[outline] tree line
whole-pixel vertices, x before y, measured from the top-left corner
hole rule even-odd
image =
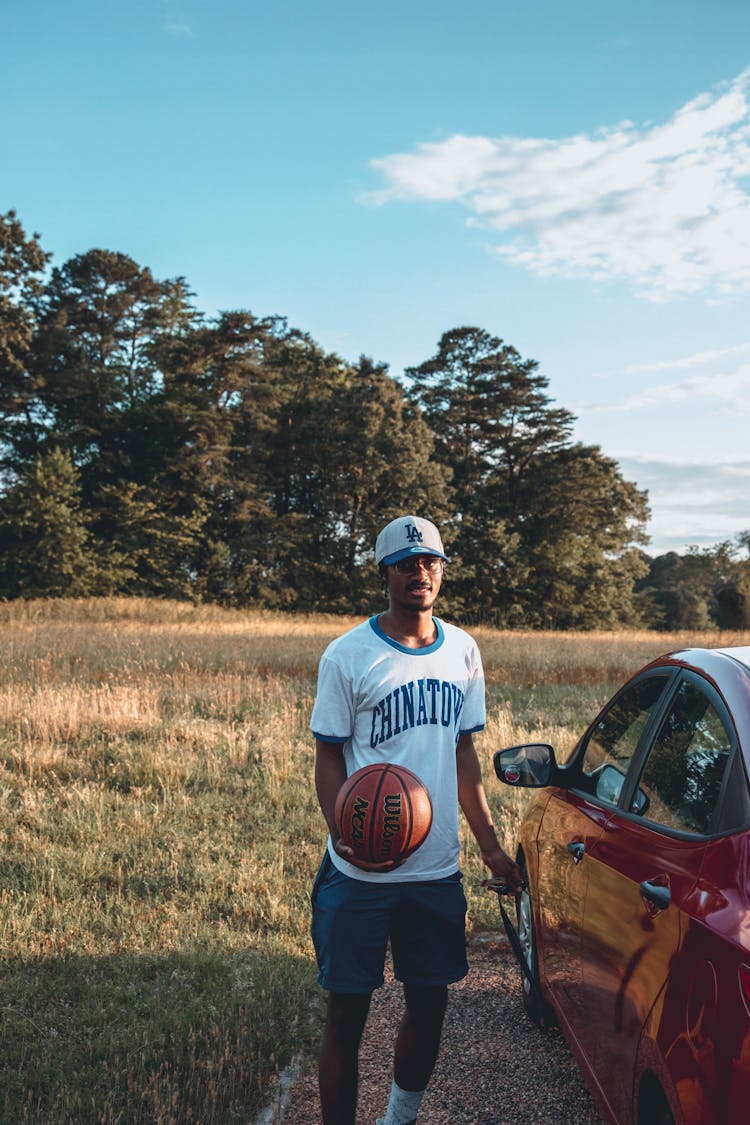
[[[208,317],[196,308],[184,277],[160,280],[125,254],[95,248],[57,266],[12,211],[0,216],[0,594],[2,598],[126,594],[190,599],[269,609],[366,613],[383,600],[371,555],[374,538],[385,521],[406,511],[427,515],[440,525],[452,560],[444,588],[446,609],[465,620],[528,628],[671,627],[676,616],[691,618],[680,567],[645,555],[647,498],[598,447],[572,440],[574,415],[554,402],[536,362],[479,327],[459,327],[443,333],[434,355],[395,379],[385,365],[367,356],[348,363],[279,316],[259,317],[239,309]],[[733,546],[724,544],[721,579],[690,595],[711,624],[730,613],[744,622],[745,566]],[[702,554],[702,574],[718,569]],[[675,556],[686,570],[696,561]]]

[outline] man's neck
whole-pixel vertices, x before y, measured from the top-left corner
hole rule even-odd
[[[416,648],[426,647],[434,643],[437,637],[437,629],[433,616],[432,609],[412,613],[401,611],[396,607],[390,606],[387,610],[378,617],[378,624],[383,633],[404,646]]]

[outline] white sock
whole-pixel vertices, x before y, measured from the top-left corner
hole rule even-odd
[[[394,1080],[392,1085],[389,1103],[385,1117],[379,1120],[379,1125],[404,1125],[415,1120],[425,1091],[412,1092],[401,1089]]]

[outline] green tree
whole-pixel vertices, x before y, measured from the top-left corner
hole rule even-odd
[[[42,281],[47,257],[10,212],[0,219],[0,439],[6,472],[2,532],[7,550],[4,590],[55,588],[103,589],[289,608],[364,612],[380,593],[370,551],[379,527],[406,509],[428,514],[444,527],[446,544],[457,563],[444,590],[451,612],[506,624],[583,627],[635,620],[632,584],[645,568],[644,556],[632,546],[642,540],[647,501],[596,448],[571,443],[573,415],[553,402],[535,362],[479,328],[458,328],[442,335],[435,357],[408,371],[410,391],[369,357],[350,365],[278,317],[258,318],[246,310],[226,311],[210,321],[195,313],[183,278],[161,281],[125,255],[99,249],[75,256]],[[744,613],[745,572],[735,558],[723,568],[724,593],[714,590],[716,611],[737,621]],[[23,577],[39,539],[42,573],[54,574],[50,548],[67,518],[70,534],[59,550],[59,578]],[[652,590],[639,593],[641,603],[665,617]],[[78,560],[74,582],[66,559]]]
[[[99,510],[91,521],[99,541],[106,544],[106,550],[102,552],[109,584],[120,593],[144,596],[192,599],[202,596],[195,565],[201,546],[205,515],[199,503],[193,503],[191,512],[183,513],[175,510],[175,505],[167,503],[158,487],[143,486],[130,482],[121,487],[102,486]]]
[[[648,574],[637,584],[637,595],[645,604],[644,617],[650,627],[662,630],[721,628],[725,630],[742,630],[750,627],[750,532],[743,532],[732,541],[723,541],[709,548],[690,548],[683,556],[672,551],[649,560]]]
[[[436,460],[452,478],[451,503],[454,514],[446,533],[457,561],[457,579],[451,582],[454,604],[468,616],[501,622],[527,619],[529,567],[523,556],[522,495],[529,473],[541,455],[565,445],[574,417],[567,411],[553,406],[546,392],[547,381],[538,373],[535,361],[523,359],[515,349],[478,327],[461,327],[444,333],[433,358],[405,372],[413,401],[421,408],[434,436]]]
[[[196,587],[203,597],[239,604],[253,603],[282,608],[357,611],[377,594],[377,577],[371,561],[371,545],[380,524],[407,505],[430,506],[436,511],[445,503],[443,475],[432,460],[433,436],[402,388],[382,367],[363,357],[355,367],[319,347],[309,336],[289,327],[282,318],[255,319],[250,313],[235,310],[165,343],[165,413],[175,453],[166,474],[174,497],[198,498],[207,516],[195,565]]]
[[[435,436],[437,459],[454,474],[451,500],[455,513],[448,533],[461,566],[455,595],[467,616],[494,621],[498,624],[589,628],[632,620],[635,612],[631,599],[633,580],[644,568],[634,544],[645,539],[646,496],[622,478],[616,465],[596,448],[571,443],[574,415],[555,404],[547,392],[548,380],[513,348],[482,330],[464,327],[442,335],[436,356],[408,372],[413,400],[421,406]]]
[[[477,487],[493,491],[497,517],[514,522],[519,515],[524,481],[529,470],[542,454],[561,448],[568,442],[575,417],[566,409],[555,406],[546,391],[548,380],[538,373],[536,360],[524,360],[515,349],[480,328],[464,327],[446,332],[440,339],[436,355],[418,366],[405,371],[414,401],[418,402],[435,437],[437,459],[453,468],[453,487],[459,511],[468,511],[477,501]]]
[[[715,589],[717,608],[716,618],[720,629],[739,630],[750,630],[750,531],[745,531],[736,536],[734,542],[721,544],[718,549],[720,561],[720,566]]]
[[[160,349],[160,363],[165,373],[162,421],[162,444],[172,452],[162,468],[161,488],[176,514],[186,518],[199,511],[205,516],[194,557],[195,587],[201,597],[236,604],[277,604],[277,595],[292,596],[293,587],[277,582],[277,554],[284,540],[280,532],[273,498],[283,486],[285,464],[274,461],[275,435],[285,419],[283,404],[292,391],[284,386],[284,373],[270,354],[281,339],[298,337],[282,318],[257,319],[249,312],[240,310],[220,314],[214,321],[198,324],[185,333],[165,339]]]
[[[154,593],[185,593],[193,560],[188,549],[189,527],[194,541],[199,503],[186,504],[169,492],[166,471],[176,453],[165,418],[164,372],[158,367],[162,340],[186,334],[195,319],[183,279],[159,281],[125,255],[99,249],[76,256],[54,271],[35,303],[36,325],[25,360],[27,393],[23,412],[17,410],[9,431],[13,467],[20,472],[37,462],[40,451],[65,449],[76,469],[87,526],[103,548],[108,579],[115,589]],[[164,570],[158,579],[154,564],[159,559]]]
[[[670,551],[651,560],[647,574],[636,583],[636,592],[648,608],[645,615],[649,627],[664,631],[709,629],[715,627],[717,608],[714,592],[717,582],[716,557],[714,551],[692,548],[684,556]]]
[[[409,401],[401,384],[387,374],[387,368],[363,356],[355,367],[343,363],[338,357],[310,355],[297,371],[297,391],[286,406],[288,425],[279,427],[275,461],[282,464],[283,493],[277,497],[276,513],[293,517],[296,531],[295,558],[284,563],[299,572],[299,557],[306,558],[303,604],[311,608],[364,613],[378,596],[379,582],[372,561],[372,547],[378,531],[389,519],[405,510],[428,512],[440,522],[447,511],[446,471],[433,461],[433,437],[418,408]],[[299,591],[301,575],[297,572],[295,584]]]
[[[101,569],[98,550],[88,527],[86,516],[81,506],[78,476],[68,453],[53,448],[38,457],[4,496],[0,508],[0,590],[4,597],[47,597],[80,596],[106,592],[106,576]]]
[[[164,380],[157,363],[160,337],[185,331],[194,317],[184,279],[159,281],[124,254],[95,249],[73,258],[54,271],[38,302],[38,323],[28,361],[37,404],[36,414],[44,417],[46,434],[59,446],[70,449],[75,463],[84,470],[84,488],[88,482],[87,465],[94,464],[96,478],[143,480],[150,471],[149,454],[154,453],[147,436],[150,406],[160,393]],[[39,429],[32,428],[25,447],[19,442],[18,454],[22,457],[37,448]]]
[[[13,443],[17,419],[22,418],[26,426],[33,426],[31,394],[26,364],[36,322],[35,303],[42,289],[42,275],[50,256],[40,247],[38,234],[28,238],[15,212],[11,210],[0,216],[0,441],[6,446]]]
[[[42,284],[41,275],[50,257],[40,246],[38,233],[28,238],[15,212],[11,210],[0,216],[0,368],[5,371],[22,373],[24,357],[29,347],[34,326],[33,301],[41,291]]]
[[[644,524],[648,516],[646,495],[632,483],[624,480],[615,461],[602,455],[600,448],[577,443],[546,453],[525,482],[521,533],[527,572],[526,623],[534,627],[584,629],[605,628],[639,623],[639,607],[634,595],[635,582],[648,570],[637,544],[645,542]]]

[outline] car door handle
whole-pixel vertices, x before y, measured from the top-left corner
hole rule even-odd
[[[649,881],[643,881],[640,885],[640,891],[644,898],[660,910],[664,910],[670,905],[671,899],[671,895],[669,887],[653,883]]]
[[[567,845],[567,849],[572,855],[575,864],[578,864],[583,859],[585,852],[585,844],[581,842],[572,842]]]

